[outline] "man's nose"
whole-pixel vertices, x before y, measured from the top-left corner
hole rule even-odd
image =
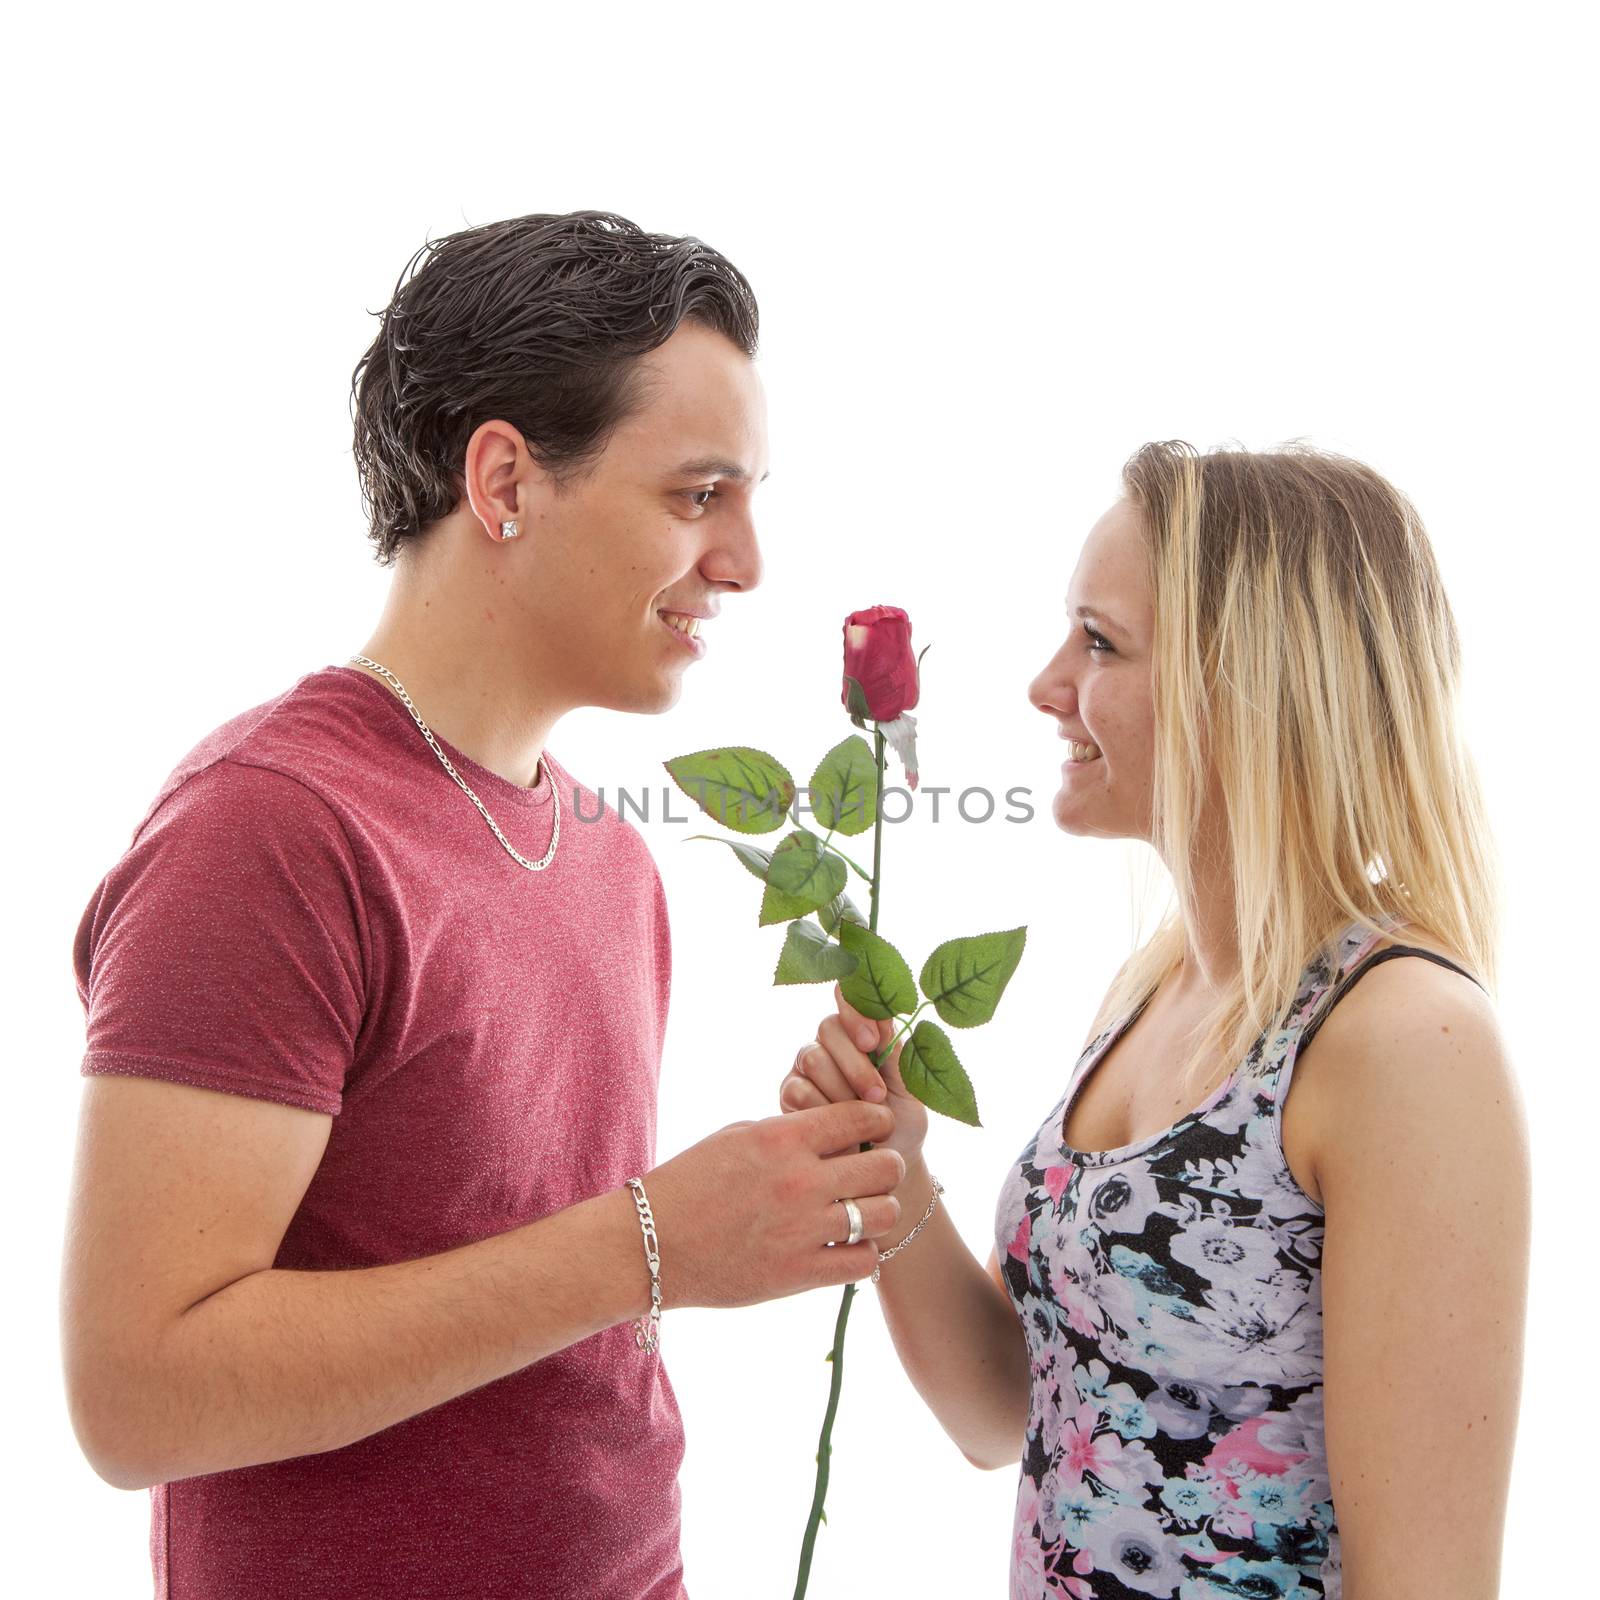
[[[759,584],[763,575],[763,563],[752,514],[746,509],[737,519],[729,519],[724,525],[728,532],[727,540],[719,546],[714,571],[719,582],[730,583],[742,591],[751,590]]]

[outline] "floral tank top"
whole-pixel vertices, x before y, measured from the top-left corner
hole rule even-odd
[[[1399,945],[1368,955],[1380,936],[1354,925],[1308,965],[1283,1027],[1259,1040],[1226,1083],[1173,1127],[1122,1149],[1077,1152],[1062,1141],[1067,1109],[1090,1071],[1142,1011],[1143,1005],[1089,1042],[1064,1092],[1008,1177],[996,1210],[997,1255],[1025,1333],[1032,1368],[1031,1403],[1015,1511],[1010,1586],[1012,1600],[1070,1595],[1075,1600],[1307,1600],[1341,1595],[1339,1545],[1323,1432],[1321,1269],[1323,1210],[1295,1183],[1282,1153],[1281,1112],[1298,1052],[1349,987],[1376,962],[1410,953],[1462,970],[1434,953]],[[1374,919],[1389,934],[1400,918]]]

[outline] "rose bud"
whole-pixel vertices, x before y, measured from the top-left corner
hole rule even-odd
[[[864,715],[880,723],[892,722],[918,703],[918,666],[911,649],[911,625],[906,612],[898,607],[882,605],[851,613],[843,626],[845,685],[841,703],[854,712],[860,705],[852,706],[850,679],[858,685],[865,700]]]

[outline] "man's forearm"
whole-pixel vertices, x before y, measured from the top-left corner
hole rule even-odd
[[[631,1192],[621,1187],[515,1230],[431,1257],[381,1267],[338,1271],[263,1270],[238,1280],[192,1306],[166,1329],[155,1350],[119,1377],[119,1396],[101,1412],[115,1417],[116,1436],[101,1449],[114,1470],[102,1474],[127,1488],[338,1449],[531,1364],[584,1338],[648,1311],[651,1281]]]

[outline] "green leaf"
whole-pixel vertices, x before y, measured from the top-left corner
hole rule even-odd
[[[954,1027],[972,1027],[989,1021],[1023,953],[1026,930],[1025,926],[1007,931],[954,939],[938,946],[926,960],[920,976],[921,990],[943,1020]]]
[[[758,926],[764,927],[789,921],[806,915],[817,908],[801,897],[790,895],[776,889],[769,884],[763,895],[758,915]]]
[[[847,698],[845,704],[850,717],[858,727],[863,725],[861,719],[870,716],[870,708],[864,691],[858,680],[849,675],[845,675],[844,682]]]
[[[785,893],[768,885],[763,896],[757,925],[765,926],[803,916],[816,908],[803,898]],[[727,844],[751,874],[766,884],[773,852],[738,840],[719,839],[715,836],[695,835],[690,839],[703,839]]]
[[[847,893],[842,893],[818,910],[818,919],[824,929],[830,934],[837,936],[839,921],[848,920],[863,926],[867,926],[867,918],[862,915]]]
[[[814,894],[825,881],[829,891],[814,903],[819,906],[843,891],[846,880],[846,867],[841,857],[823,847],[822,841],[813,833],[797,829],[789,834],[774,851],[767,870],[767,880],[770,885],[786,893],[800,895]]]
[[[873,825],[877,814],[878,782],[877,764],[872,749],[862,737],[852,735],[843,740],[825,755],[811,778],[810,797],[813,814],[821,827],[848,836],[859,834]]]
[[[981,1126],[973,1087],[955,1052],[948,1034],[931,1020],[920,1021],[902,1048],[898,1069],[907,1089],[929,1108],[972,1126]]]
[[[764,926],[802,916],[825,905],[843,891],[847,880],[847,870],[841,858],[823,849],[820,839],[808,832],[797,830],[786,837],[773,853],[767,868],[767,890],[762,902],[758,923]]]
[[[781,763],[765,752],[747,747],[725,747],[678,757],[663,763],[670,776],[699,807],[721,824],[742,833],[759,834],[774,831],[783,825],[795,796],[795,782]]]
[[[814,922],[799,919],[790,923],[774,976],[774,985],[824,982],[842,978],[854,970],[858,959],[828,938]]]
[[[735,839],[720,839],[715,836],[693,835],[686,838],[707,840],[727,844],[750,873],[765,883],[772,852]]]
[[[845,998],[866,1016],[880,1020],[913,1010],[917,1004],[916,988],[909,967],[894,946],[866,927],[846,921],[839,923],[838,936],[844,948],[861,959],[856,971],[841,981],[841,990]]]

